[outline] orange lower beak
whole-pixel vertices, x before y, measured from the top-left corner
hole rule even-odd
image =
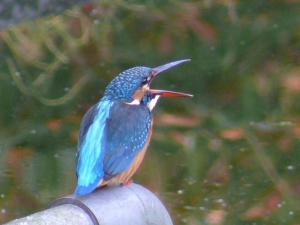
[[[159,95],[163,97],[193,97],[193,95],[184,93],[176,92],[161,90],[150,89],[149,91],[150,93],[155,95]]]

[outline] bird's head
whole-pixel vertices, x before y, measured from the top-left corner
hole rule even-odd
[[[128,104],[135,105],[143,104],[149,106],[150,112],[155,105],[160,96],[169,97],[192,97],[192,95],[183,93],[159,90],[150,89],[150,84],[153,79],[162,72],[185,62],[190,61],[189,59],[184,59],[162,65],[154,68],[142,67],[136,67],[126,70],[113,79],[107,87],[104,94],[104,99],[109,100],[119,100],[123,101]]]

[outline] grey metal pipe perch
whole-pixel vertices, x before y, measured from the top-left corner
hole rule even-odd
[[[162,203],[153,193],[141,186],[136,184],[131,184],[127,186],[117,186],[100,188],[88,195],[78,196],[72,195],[58,199],[51,203],[48,209],[7,223],[7,225],[24,225],[28,224],[55,225],[80,225],[114,225],[118,224],[127,225],[173,225],[170,216]]]

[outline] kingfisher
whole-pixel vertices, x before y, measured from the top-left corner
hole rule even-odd
[[[136,172],[143,159],[151,138],[153,121],[151,112],[160,97],[192,97],[192,95],[184,93],[170,91],[150,89],[150,85],[153,79],[164,71],[190,60],[184,59],[165,64],[154,68],[150,68],[141,66],[131,68],[122,72],[111,81],[107,87],[101,100],[95,105],[90,108],[84,116],[80,127],[76,158],[76,164],[77,186],[75,191],[75,195],[83,195],[88,194],[97,188],[106,185],[117,185],[130,183],[132,175]]]

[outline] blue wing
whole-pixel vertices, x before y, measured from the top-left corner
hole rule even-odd
[[[106,125],[106,136],[107,140],[103,167],[105,175],[104,176],[104,180],[108,180],[114,176],[120,173],[125,171],[129,168],[133,161],[137,153],[141,151],[145,145],[148,138],[150,128],[151,124],[151,116],[150,112],[146,106],[142,105],[129,105],[121,101],[115,101],[110,110],[109,117],[107,118]]]
[[[97,186],[99,182],[104,176],[103,164],[103,160],[105,152],[106,144],[106,139],[105,124],[109,114],[110,109],[114,102],[108,101],[100,101],[97,105],[93,106],[86,114],[83,119],[79,135],[78,151],[76,157],[76,172],[78,179],[78,183],[75,192],[76,195],[81,195],[89,193],[94,190]]]
[[[79,195],[87,194],[93,191],[97,186],[101,179],[107,180],[120,173],[127,170],[132,163],[137,153],[141,151],[145,145],[147,140],[151,124],[151,114],[145,105],[129,105],[120,101],[107,101],[101,101],[90,109],[86,114],[81,125],[79,136],[78,150],[76,158],[76,171],[78,179],[78,184],[74,194]]]

